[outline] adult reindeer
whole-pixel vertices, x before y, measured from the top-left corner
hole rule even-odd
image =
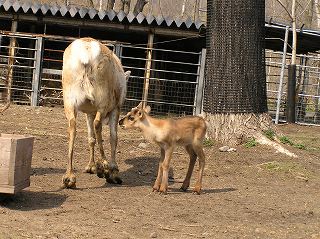
[[[126,82],[130,75],[130,71],[124,72],[123,68],[120,61],[116,55],[104,45],[98,41],[91,38],[83,38],[73,41],[66,49],[63,56],[62,85],[65,114],[69,124],[68,128],[69,140],[68,164],[66,173],[63,177],[63,187],[70,188],[76,187],[76,178],[73,168],[73,156],[74,144],[76,133],[76,119],[78,111],[83,111],[86,115],[88,131],[88,140],[90,151],[90,160],[84,171],[88,173],[97,173],[98,177],[105,177],[108,183],[123,183],[118,174],[119,170],[115,159],[117,143],[117,125],[121,106],[124,100],[126,93]],[[108,162],[103,150],[102,139],[102,121],[109,123],[110,133],[111,155],[111,160]],[[96,164],[94,158],[94,147],[97,140],[102,160],[98,159]]]

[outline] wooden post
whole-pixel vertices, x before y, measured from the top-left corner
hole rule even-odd
[[[143,94],[143,107],[145,107],[147,103],[149,87],[150,76],[152,59],[152,52],[154,36],[154,33],[150,31],[148,36],[147,53],[147,57],[145,73],[144,89]]]
[[[9,54],[8,60],[7,75],[7,99],[4,107],[0,109],[0,113],[4,112],[10,105],[11,103],[11,91],[13,80],[13,66],[15,62],[16,40],[15,36],[10,39]],[[11,32],[15,33],[17,30],[18,23],[16,19],[15,19],[12,21]]]

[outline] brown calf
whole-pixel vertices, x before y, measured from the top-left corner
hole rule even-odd
[[[144,109],[141,102],[137,107],[133,108],[126,116],[119,121],[119,125],[124,129],[131,128],[139,128],[142,132],[146,140],[158,144],[161,149],[161,155],[157,177],[152,190],[162,193],[166,193],[168,186],[168,171],[171,158],[176,145],[180,145],[184,146],[190,157],[190,160],[187,174],[181,187],[182,191],[186,191],[190,184],[190,180],[197,156],[199,159],[199,172],[196,184],[194,190],[197,194],[200,194],[202,182],[202,178],[205,165],[205,156],[203,150],[203,141],[206,131],[206,123],[204,119],[200,117],[186,117],[175,119],[167,118],[169,119],[158,119],[154,118],[149,115],[151,108],[147,105]]]

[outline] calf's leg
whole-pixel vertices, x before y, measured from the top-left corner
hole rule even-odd
[[[193,191],[198,194],[200,194],[202,185],[202,180],[205,164],[205,156],[203,151],[202,144],[201,142],[197,142],[197,143],[193,145],[193,148],[197,155],[199,159],[199,169],[197,181]]]
[[[153,189],[153,191],[159,191],[161,183],[162,177],[163,172],[162,165],[165,155],[165,151],[162,147],[161,149],[161,154],[158,168],[158,172],[157,177],[154,184]]]
[[[185,178],[181,187],[181,190],[186,191],[190,185],[190,181],[194,167],[196,161],[197,155],[194,150],[192,146],[193,145],[187,145],[185,148],[188,153],[190,157],[190,159],[187,173]]]
[[[169,167],[172,155],[174,148],[173,146],[168,146],[165,150],[165,157],[162,164],[163,175],[162,176],[162,181],[160,187],[160,193],[166,194],[167,193],[168,185],[168,175]]]

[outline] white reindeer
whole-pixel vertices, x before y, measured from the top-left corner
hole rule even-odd
[[[73,41],[66,49],[63,56],[62,82],[64,106],[65,114],[69,124],[68,128],[69,140],[68,164],[66,173],[63,177],[63,187],[70,188],[76,187],[76,178],[73,168],[73,152],[76,133],[76,119],[78,111],[83,111],[86,115],[88,131],[88,139],[90,150],[90,160],[84,171],[91,173],[96,173],[100,177],[105,177],[108,183],[123,183],[118,174],[119,170],[116,162],[117,132],[117,125],[121,106],[124,100],[126,93],[126,82],[130,75],[130,71],[124,72],[123,68],[119,59],[112,51],[98,41],[91,38],[83,38]],[[108,164],[104,151],[102,143],[102,121],[108,122],[110,130],[111,158]],[[94,147],[97,140],[102,160],[98,159],[96,164],[94,158]]]

